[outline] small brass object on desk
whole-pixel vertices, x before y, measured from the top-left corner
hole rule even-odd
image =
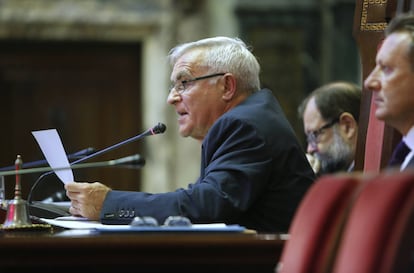
[[[8,201],[7,206],[7,211],[5,220],[1,228],[3,230],[8,230],[6,231],[15,230],[51,229],[51,226],[47,224],[33,224],[30,219],[27,206],[27,202],[21,197],[21,175],[17,171],[21,170],[22,162],[21,155],[17,155],[15,163],[16,169],[16,179],[14,195],[14,199]]]

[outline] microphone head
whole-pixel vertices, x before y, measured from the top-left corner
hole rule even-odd
[[[154,126],[152,130],[153,134],[157,134],[164,133],[166,129],[166,125],[162,123],[159,123],[155,126]]]
[[[115,166],[120,166],[128,168],[140,168],[144,166],[146,162],[145,161],[145,160],[141,155],[137,154],[134,155],[125,157],[110,161],[110,165]]]
[[[89,147],[74,153],[69,156],[76,157],[80,157],[88,155],[93,153],[94,151],[95,153],[95,148],[91,147]]]

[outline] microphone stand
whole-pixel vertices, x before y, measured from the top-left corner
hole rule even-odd
[[[162,133],[166,130],[166,126],[162,123],[158,123],[157,125],[152,128],[151,128],[140,134],[113,145],[81,158],[71,163],[71,165],[74,164],[85,161],[89,159],[103,154],[130,143],[138,140],[146,136],[158,134]]]
[[[12,171],[4,171],[0,172],[0,177],[15,175],[16,177],[16,183],[15,198],[9,202],[8,201],[6,219],[2,227],[4,229],[20,229],[30,227],[32,228],[33,226],[28,217],[29,213],[27,213],[27,202],[21,198],[21,190],[20,175],[48,171],[55,171],[69,169],[75,169],[99,167],[109,167],[134,162],[143,166],[146,161],[138,154],[134,155],[125,157],[118,159],[99,162],[86,163],[55,168],[47,167],[42,167],[27,169],[21,169],[21,158],[19,154],[16,161],[16,169]],[[29,203],[30,215],[33,219],[44,218],[53,218],[70,215],[67,209],[53,204],[37,202],[39,203]]]
[[[72,165],[85,161],[92,158],[103,154],[113,150],[127,144],[138,140],[144,137],[151,135],[161,134],[165,132],[166,128],[165,124],[159,122],[158,124],[153,127],[148,129],[142,133],[111,146],[108,147],[93,153],[87,155],[81,158],[70,163]],[[50,171],[39,176],[32,186],[29,192],[28,199],[28,204],[32,203],[31,199],[32,197],[32,192],[33,192],[35,188],[45,176],[50,175],[54,171]]]
[[[91,147],[84,149],[74,153],[67,155],[67,157],[69,160],[73,159],[77,159],[80,157],[88,156],[89,155],[95,151],[95,149]],[[30,168],[45,165],[48,163],[47,160],[39,160],[31,162],[23,163],[21,167],[24,168]],[[0,168],[0,172],[3,171],[7,171],[16,169],[15,168],[14,164],[10,166]]]
[[[64,211],[61,209],[57,210],[57,211],[51,208],[45,208],[41,206],[46,205],[50,205],[50,204],[39,202],[34,203],[31,201],[33,192],[35,188],[40,182],[46,176],[54,172],[53,170],[57,170],[56,168],[54,169],[48,167],[44,168],[38,168],[29,172],[29,171],[24,170],[24,173],[42,172],[47,171],[38,177],[38,178],[32,186],[29,192],[27,202],[31,210],[32,216],[34,215],[39,216],[45,218],[55,218],[59,216],[70,215],[68,211]],[[165,132],[166,128],[165,124],[159,122],[158,124],[151,128],[136,136],[130,138],[124,141],[94,153],[88,155],[72,162],[70,164],[73,169],[85,167],[100,167],[101,165],[97,163],[87,164],[88,165],[82,164],[80,167],[78,163],[84,161],[110,151],[114,149],[147,136],[152,135],[160,134]],[[6,172],[0,172],[0,176],[16,174],[16,170],[8,173]],[[103,166],[114,166],[109,162],[102,165]],[[18,171],[22,174],[23,169]]]
[[[145,161],[138,153],[134,155],[125,157],[118,159],[99,162],[84,163],[62,167],[54,167],[56,168],[48,167],[40,167],[28,169],[20,169],[8,171],[4,171],[0,172],[0,176],[18,175],[34,173],[50,171],[55,171],[71,169],[93,168],[96,167],[106,167],[115,166],[119,165],[133,162],[137,162],[144,165]]]

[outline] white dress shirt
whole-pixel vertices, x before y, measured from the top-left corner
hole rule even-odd
[[[401,171],[405,169],[408,163],[412,158],[414,155],[414,125],[404,137],[403,135],[403,140],[410,149],[411,150],[409,154],[405,157],[405,159],[401,165],[400,169]]]

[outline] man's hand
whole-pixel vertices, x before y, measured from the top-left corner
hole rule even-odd
[[[99,220],[100,212],[102,208],[106,195],[111,189],[108,187],[98,182],[90,183],[71,182],[66,184],[65,183],[66,194],[71,201],[71,206],[69,212],[74,215],[85,217],[91,220]]]

